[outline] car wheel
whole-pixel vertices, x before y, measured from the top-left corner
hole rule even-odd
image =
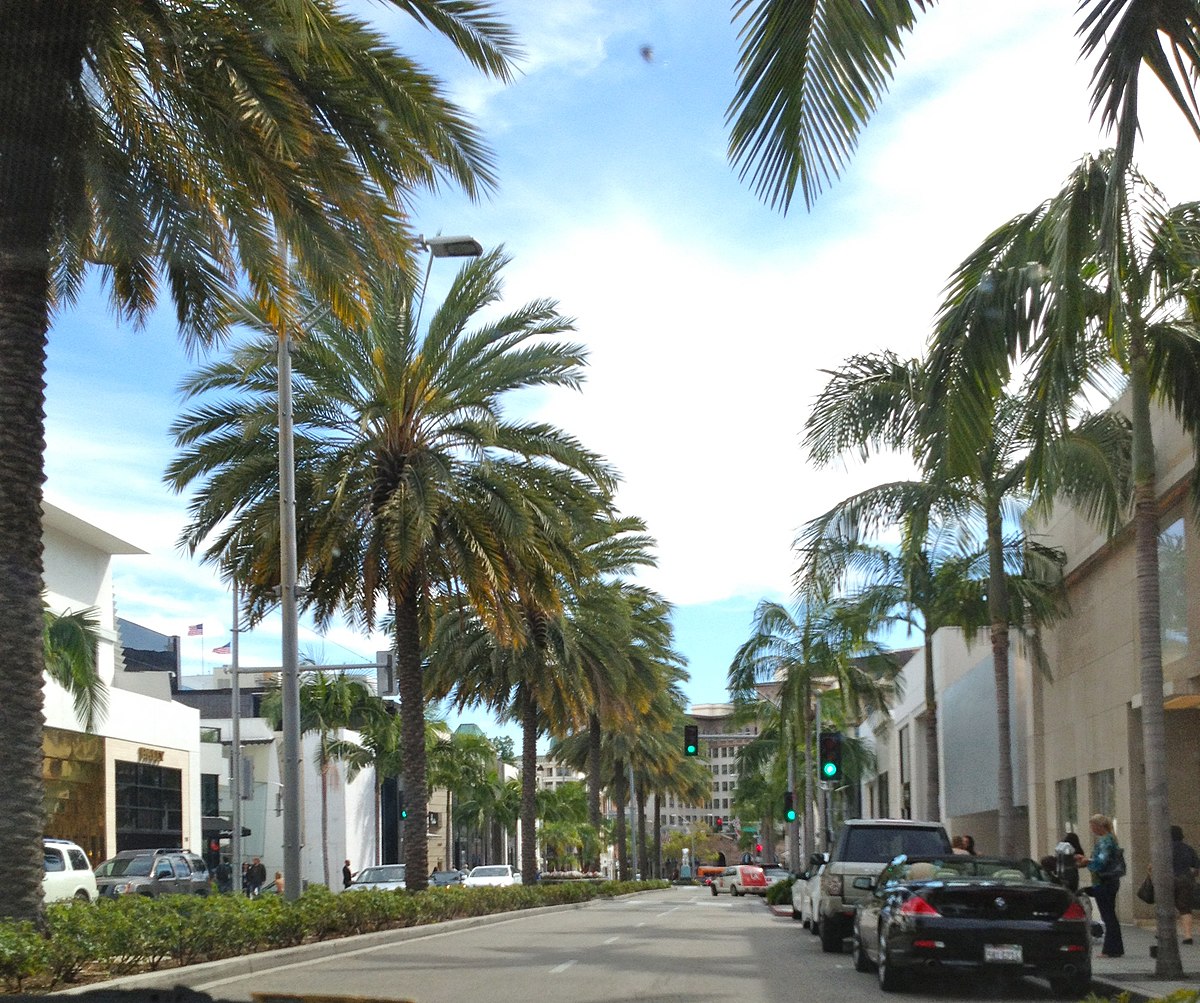
[[[863,946],[860,933],[856,931],[853,937],[852,946],[852,951],[855,970],[861,973],[869,972],[872,968]]]
[[[903,988],[904,981],[902,972],[898,970],[892,965],[885,935],[881,932],[879,943],[877,962],[877,973],[880,989],[886,992],[894,992]]]
[[[819,935],[823,952],[828,953],[843,953],[843,939],[840,935],[840,930],[836,924],[827,919],[821,923]]]
[[[732,897],[737,897],[741,894],[736,884],[731,884],[730,888],[730,892]]]
[[[1089,994],[1091,985],[1091,972],[1086,972],[1066,976],[1049,978],[1049,982],[1052,993],[1058,998],[1073,999],[1081,999]]]
[[[819,936],[820,932],[819,921],[815,915],[809,918],[808,925],[809,932],[814,936]]]
[[[90,901],[90,897],[88,893],[85,889],[78,889],[73,896],[76,901],[86,902]]]
[[[716,897],[718,894],[718,890],[715,884],[708,887],[710,887],[713,897]]]
[[[802,920],[802,915],[800,911],[792,904],[791,914],[793,921],[798,921]]]

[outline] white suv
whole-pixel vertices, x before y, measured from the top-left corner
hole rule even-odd
[[[64,839],[44,838],[44,856],[43,895],[46,902],[69,900],[92,901],[98,897],[96,880],[90,863],[84,851],[74,843]]]

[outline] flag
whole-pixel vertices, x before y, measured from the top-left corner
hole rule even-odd
[[[203,636],[203,623],[190,625],[187,630],[187,636]]]
[[[231,653],[231,643],[228,642],[221,646],[213,649],[213,653],[225,655]]]

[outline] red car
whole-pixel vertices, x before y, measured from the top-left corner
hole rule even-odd
[[[749,864],[739,864],[726,867],[722,873],[711,878],[709,886],[714,896],[725,890],[733,896],[748,894],[765,895],[768,884],[768,880],[761,866]]]

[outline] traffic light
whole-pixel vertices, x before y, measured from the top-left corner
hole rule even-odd
[[[715,831],[720,832],[723,827],[723,817],[717,816],[715,819],[715,826],[714,824]]]
[[[408,812],[405,805],[404,792],[399,792],[397,795],[397,807],[400,820],[406,820],[408,816]]]
[[[784,814],[785,820],[789,823],[795,822],[797,818],[794,799],[794,794],[791,790],[784,793]]]
[[[763,851],[763,847],[761,843],[755,843],[755,852],[761,855],[762,851]]]
[[[839,781],[843,778],[842,765],[842,747],[843,737],[842,733],[834,731],[822,731],[819,737],[819,771],[821,780],[829,782]]]
[[[698,755],[699,748],[698,739],[698,725],[685,725],[684,730],[684,748],[685,756],[694,757]]]

